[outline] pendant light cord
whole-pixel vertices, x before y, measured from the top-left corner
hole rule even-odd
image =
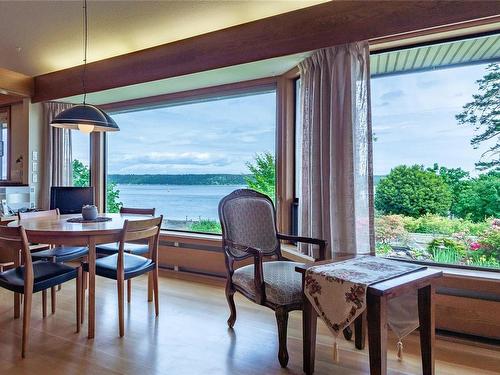
[[[82,86],[84,95],[83,100],[83,105],[87,104],[86,103],[86,96],[87,96],[85,80],[86,76],[87,55],[88,43],[88,28],[87,5],[87,0],[83,0],[83,10],[84,18],[83,27],[84,49],[84,55],[83,64],[84,62],[82,73]]]

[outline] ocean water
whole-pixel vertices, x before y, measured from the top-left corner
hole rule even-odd
[[[246,186],[232,185],[132,185],[118,184],[117,187],[120,192],[120,196],[119,200],[127,207],[156,208],[157,214],[163,214],[168,221],[197,221],[200,219],[207,219],[218,220],[218,204],[220,199],[237,189],[243,188]]]

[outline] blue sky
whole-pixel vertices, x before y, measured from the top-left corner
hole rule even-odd
[[[217,173],[247,173],[246,162],[253,160],[255,154],[266,151],[275,152],[275,93],[266,93],[255,95],[112,115],[122,131],[108,135],[108,173],[154,174]],[[471,98],[477,89],[476,81],[484,75],[486,64],[371,79],[373,128],[377,139],[374,145],[374,175],[386,175],[392,167],[402,164],[421,164],[431,167],[435,162],[448,167],[461,167],[472,172],[485,147],[475,151],[469,143],[474,129],[458,125],[454,117]],[[87,136],[74,131],[73,157],[88,162],[88,143]]]
[[[459,126],[455,118],[456,114],[460,113],[463,105],[471,101],[472,95],[477,92],[477,80],[483,77],[487,64],[481,64],[424,72],[377,78],[371,80],[373,131],[377,139],[374,143],[374,175],[386,175],[392,167],[401,164],[422,164],[430,167],[436,162],[447,167],[461,167],[476,174],[474,164],[485,150],[485,145],[476,150],[469,144],[475,130],[471,127]]]
[[[253,160],[255,154],[267,151],[274,153],[276,120],[275,107],[275,92],[261,94],[218,100],[112,115],[122,130],[118,133],[110,134],[108,138],[108,173],[130,173],[137,174],[144,173],[161,174],[212,173],[247,173],[245,162]]]

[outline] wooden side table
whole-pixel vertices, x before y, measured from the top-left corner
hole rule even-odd
[[[387,375],[387,300],[414,290],[418,290],[418,303],[423,375],[434,375],[434,341],[435,337],[434,318],[434,281],[442,276],[442,271],[428,269],[424,269],[398,277],[371,285],[367,288],[367,309],[354,323],[356,348],[363,350],[365,339],[364,315],[368,322],[368,333],[370,368],[370,375]],[[303,314],[303,369],[306,374],[312,374],[314,370],[316,339],[317,317],[316,311],[305,295],[303,294],[304,301]],[[296,271],[302,273],[302,281],[304,285],[306,269],[312,265],[296,266]],[[325,264],[332,261],[314,263],[314,265]]]

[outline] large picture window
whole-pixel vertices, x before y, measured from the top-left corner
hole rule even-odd
[[[500,268],[500,139],[498,106],[500,102],[500,66],[497,60],[484,61],[491,51],[498,51],[498,39],[490,37],[444,44],[418,51],[396,51],[372,60],[376,74],[372,79],[373,148],[376,250],[379,255],[415,260],[474,267]],[[432,64],[441,65],[430,69],[415,69],[414,66],[425,65],[427,60]],[[405,71],[390,73],[391,67]]]
[[[276,95],[274,89],[246,95],[219,97],[207,100],[187,102],[116,113],[112,115],[120,127],[120,132],[107,135],[107,211],[118,211],[120,206],[133,207],[156,208],[156,213],[164,215],[164,228],[168,229],[201,232],[220,233],[217,209],[220,198],[239,188],[250,187],[275,198],[275,144],[276,122]]]

